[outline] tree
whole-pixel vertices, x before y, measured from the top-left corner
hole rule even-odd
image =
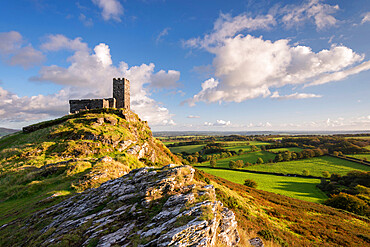
[[[253,180],[249,179],[247,179],[244,181],[244,185],[252,188],[256,188],[257,187],[257,183]]]
[[[241,149],[240,150],[239,148],[238,153],[240,156],[243,152],[243,150]]]
[[[254,152],[260,150],[256,147],[258,146],[252,145],[251,147],[251,151]]]
[[[291,156],[292,160],[296,160],[298,158],[297,153],[293,152],[292,152]]]
[[[285,152],[284,152],[282,156],[283,156],[283,160],[286,161],[290,161],[292,159],[291,152],[287,151]]]
[[[242,167],[247,167],[253,165],[249,162],[245,162],[244,166]]]
[[[236,166],[236,162],[235,161],[230,161],[229,163],[229,167],[232,169],[238,168]]]
[[[323,171],[322,174],[325,178],[329,178],[330,177],[330,173],[327,171]]]
[[[210,162],[210,166],[214,168],[214,166],[215,168],[217,164],[216,160],[212,159]]]
[[[259,164],[263,164],[264,162],[262,158],[260,157],[258,158],[256,163]]]
[[[261,149],[262,151],[266,151],[266,147],[263,145],[262,144]]]
[[[237,160],[236,163],[236,167],[239,168],[243,167],[244,163],[243,160]]]
[[[279,152],[275,157],[274,161],[276,162],[280,162],[283,161],[283,157]]]
[[[310,174],[308,170],[303,170],[302,173],[302,175],[306,176],[310,176],[308,175]]]

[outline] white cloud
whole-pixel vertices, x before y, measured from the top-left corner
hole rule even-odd
[[[117,0],[92,0],[93,3],[102,9],[102,16],[105,21],[112,19],[119,22],[121,21],[120,16],[123,15],[123,7],[119,1]]]
[[[214,123],[208,122],[204,122],[204,126],[229,126],[231,125],[231,121],[220,120],[216,120],[216,122]]]
[[[300,99],[315,98],[319,98],[323,96],[321,95],[312,94],[300,93],[296,93],[298,92],[288,95],[280,96],[278,92],[279,91],[275,91],[271,96],[271,98],[280,100],[293,99]]]
[[[18,32],[14,31],[9,31],[11,32],[6,32],[0,33],[0,41],[1,39],[0,46],[0,54],[8,54],[12,53],[20,48],[23,41],[22,35]]]
[[[150,87],[157,88],[174,88],[178,86],[177,82],[180,78],[180,72],[178,71],[172,70],[168,70],[168,72],[163,71],[165,70],[160,70],[160,71],[156,73],[151,75],[151,82]]]
[[[49,95],[40,95],[28,97],[21,97],[0,87],[0,123],[7,122],[26,122],[34,120],[43,119],[48,118],[52,116],[59,116],[64,114],[68,111],[68,107],[66,103],[68,99],[68,94],[64,89],[55,94]]]
[[[310,86],[319,85],[334,81],[339,81],[344,79],[352,75],[357,74],[363,71],[370,70],[370,61],[367,61],[355,67],[345,70],[329,74],[325,75],[309,84],[305,85],[308,86]]]
[[[195,118],[200,118],[200,116],[190,115],[188,116],[186,117],[188,118],[192,118],[190,119]]]
[[[207,102],[241,102],[245,100],[260,97],[266,97],[270,94],[270,88],[277,88],[287,85],[309,84],[309,83],[322,80],[325,83],[336,80],[323,80],[342,71],[349,70],[348,75],[357,73],[369,69],[366,61],[359,65],[352,70],[350,68],[364,60],[364,55],[357,54],[350,48],[340,45],[333,45],[328,49],[324,49],[318,52],[313,52],[310,47],[297,45],[291,45],[287,39],[282,39],[274,41],[265,40],[261,37],[257,37],[230,32],[225,36],[223,28],[214,28],[214,33],[205,35],[203,39],[190,40],[191,44],[196,45],[203,48],[215,56],[213,60],[214,75],[209,79],[202,83],[202,90],[192,98],[187,100],[190,106],[194,106],[196,102],[202,101]],[[228,24],[234,21],[225,20]],[[221,22],[216,26],[223,26]],[[233,34],[235,36],[227,36]]]
[[[83,14],[81,13],[79,17],[79,20],[85,25],[83,26],[89,27],[93,26],[93,23],[92,18],[88,18]]]
[[[194,38],[189,40],[185,42],[185,45],[191,47],[195,47],[210,48],[211,46],[218,45],[219,42],[223,42],[225,39],[233,36],[237,33],[246,30],[250,31],[258,29],[266,29],[277,24],[274,18],[272,15],[258,16],[255,18],[249,17],[245,14],[233,17],[229,14],[221,14],[219,18],[215,21],[214,25],[213,32],[204,36],[204,38]]]
[[[63,90],[54,95],[48,96],[41,95],[25,98],[20,98],[27,102],[32,102],[23,104],[19,103],[19,109],[17,111],[29,114],[28,120],[34,113],[34,119],[40,119],[41,115],[33,110],[26,107],[32,103],[42,101],[41,105],[52,105],[62,110],[58,111],[52,110],[49,113],[47,108],[42,112],[47,116],[62,115],[68,113],[68,99],[79,98],[94,98],[111,97],[112,93],[112,78],[121,77],[125,77],[131,81],[131,108],[143,119],[148,121],[150,125],[175,125],[169,110],[151,98],[147,86],[152,84],[159,85],[159,82],[154,80],[165,79],[167,84],[171,85],[177,81],[180,75],[178,71],[170,70],[166,73],[165,71],[161,70],[155,74],[155,66],[153,63],[130,67],[124,62],[120,62],[119,66],[113,66],[109,46],[102,43],[94,47],[94,49],[89,49],[86,43],[81,42],[81,38],[69,39],[61,35],[55,35],[50,37],[42,46],[45,50],[54,51],[63,49],[74,50],[74,54],[66,60],[71,64],[67,67],[62,67],[55,65],[47,66],[43,66],[40,70],[38,75],[30,78],[31,81],[48,82],[58,84],[63,86]],[[12,94],[6,99],[16,99],[18,103],[18,96]],[[10,113],[8,120],[9,122],[12,116]],[[8,112],[8,108],[3,108]],[[7,91],[6,95],[11,94]]]
[[[364,16],[361,22],[361,24],[363,24],[367,22],[370,22],[370,12],[368,12],[363,15]]]
[[[19,65],[26,69],[41,64],[45,60],[45,56],[39,51],[35,49],[29,44],[26,46],[22,46],[25,42],[21,34],[15,31],[0,33],[0,54],[7,64],[14,66]]]
[[[75,51],[87,51],[89,50],[87,44],[82,42],[82,38],[78,37],[73,40],[69,39],[63,35],[59,34],[55,34],[57,35],[49,35],[47,38],[46,42],[45,42],[41,45],[41,49],[49,51],[57,51],[65,49]]]
[[[299,6],[295,5],[288,5],[281,9],[283,15],[282,19],[283,23],[290,27],[301,24],[309,19],[313,19],[318,29],[323,29],[330,26],[334,26],[338,21],[336,18],[331,15],[339,10],[339,5],[334,5],[324,4],[320,3],[320,0],[312,0]]]
[[[159,43],[162,39],[163,37],[168,35],[170,29],[171,28],[167,27],[163,29],[158,35],[156,39],[156,43]]]

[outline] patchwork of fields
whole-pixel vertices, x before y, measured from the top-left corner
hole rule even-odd
[[[243,184],[245,179],[251,179],[257,182],[257,189],[259,189],[295,198],[307,201],[319,203],[326,199],[328,197],[315,186],[320,183],[320,179],[313,179],[293,177],[288,177],[271,175],[259,174],[235,171],[215,169],[205,167],[203,168],[197,168],[203,171],[211,174],[228,180],[236,183]]]
[[[299,152],[304,150],[298,147],[269,149],[268,151],[258,151],[252,152],[251,147],[253,145],[259,148],[263,145],[267,145],[272,144],[267,142],[251,141],[232,141],[230,142],[220,142],[226,144],[225,149],[236,152],[243,151],[242,155],[235,155],[230,157],[216,160],[216,165],[217,169],[210,168],[210,161],[196,164],[197,168],[203,171],[239,184],[243,184],[245,179],[251,179],[257,182],[257,189],[263,190],[307,201],[319,203],[327,199],[327,196],[315,186],[320,183],[320,179],[285,176],[279,176],[271,174],[262,174],[252,173],[252,171],[288,174],[297,174],[301,175],[305,169],[310,175],[318,177],[323,177],[323,172],[336,173],[341,175],[345,175],[349,172],[354,170],[361,171],[370,171],[370,166],[365,165],[329,156],[314,157],[314,158],[274,163],[267,163],[274,159],[277,153],[286,151],[295,152]],[[245,163],[247,162],[255,164],[258,158],[262,158],[265,164],[254,165],[243,168],[239,171],[228,170],[223,168],[229,168],[229,162],[234,161],[241,160]],[[179,153],[183,152],[192,153],[199,152],[206,144],[200,145],[190,145],[186,146],[170,147],[170,150],[174,153]],[[370,161],[370,154],[356,154],[347,156],[361,159],[366,158]]]
[[[240,155],[217,160],[217,167],[228,168],[229,168],[229,162],[232,161],[243,160],[243,162],[255,163],[259,157],[260,158],[261,158],[265,161],[263,162],[268,162],[268,160],[273,159],[275,158],[275,154],[270,153],[265,151],[256,151],[258,152],[253,152]],[[200,165],[209,166],[209,162],[205,162],[205,163],[198,164]]]
[[[302,171],[305,170],[309,171],[309,174],[314,176],[323,177],[322,172],[327,170],[330,174],[335,173],[342,175],[345,175],[349,172],[354,170],[363,171],[370,171],[370,166],[363,165],[353,162],[333,157],[327,156],[320,157],[314,157],[314,158],[298,160],[285,162],[281,162],[269,164],[265,164],[250,166],[246,168],[247,170],[260,171],[279,173],[290,174],[302,174]]]
[[[366,158],[369,162],[370,160],[370,153],[365,153],[367,154],[359,154],[351,155],[347,155],[345,156],[352,157],[359,159],[363,159]]]

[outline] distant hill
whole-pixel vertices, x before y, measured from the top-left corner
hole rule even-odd
[[[0,127],[0,138],[3,136],[14,133],[20,130],[17,130],[5,128]]]

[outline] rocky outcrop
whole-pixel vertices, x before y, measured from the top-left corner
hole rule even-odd
[[[216,246],[221,243],[225,246],[233,246],[238,243],[239,237],[234,213],[216,200],[215,191],[212,185],[201,184],[193,179],[194,169],[189,166],[179,166],[169,165],[160,169],[148,168],[137,169],[120,178],[106,182],[98,188],[85,191],[49,208],[35,214],[27,220],[26,224],[30,229],[43,222],[43,227],[35,234],[28,239],[26,246],[46,246],[64,244],[71,246],[171,246]]]

